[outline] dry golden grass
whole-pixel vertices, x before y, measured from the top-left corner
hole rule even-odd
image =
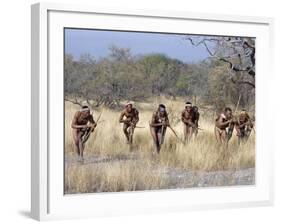
[[[179,118],[183,107],[181,101],[173,101],[165,99],[155,100],[147,103],[135,103],[140,113],[140,121],[137,125],[147,127],[135,129],[133,152],[129,150],[129,146],[125,142],[125,138],[122,131],[122,126],[118,121],[120,112],[106,109],[101,109],[98,111],[94,111],[94,119],[102,112],[101,122],[88,141],[84,152],[85,162],[83,165],[76,162],[72,137],[71,120],[78,107],[70,103],[65,103],[65,153],[66,159],[65,182],[65,193],[72,193],[95,192],[108,192],[142,190],[169,188],[169,181],[161,175],[168,169],[184,171],[208,171],[231,170],[237,170],[255,167],[255,134],[252,132],[250,139],[245,145],[238,147],[236,134],[235,131],[229,145],[228,150],[224,150],[216,144],[214,133],[213,117],[201,117],[199,126],[205,130],[199,132],[198,137],[188,144],[184,145],[175,137],[171,131],[167,130],[165,142],[162,147],[160,155],[154,156],[152,154],[153,143],[150,134],[148,126],[148,122],[151,118],[152,113],[160,101],[166,104],[172,126],[181,138],[183,127]]]

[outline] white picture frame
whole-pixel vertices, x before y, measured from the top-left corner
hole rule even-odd
[[[270,117],[266,115],[266,108],[270,103],[267,97],[270,92],[271,81],[273,76],[269,59],[273,56],[272,52],[273,46],[273,19],[257,17],[205,14],[200,13],[156,11],[115,9],[98,9],[93,6],[85,6],[43,3],[39,3],[31,6],[32,22],[32,146],[31,152],[32,158],[31,175],[32,179],[31,188],[31,213],[33,218],[39,220],[106,216],[147,213],[183,211],[194,209],[203,209],[233,207],[240,207],[272,205],[273,201],[273,148],[269,133],[265,131],[269,126]],[[256,55],[257,60],[256,99],[257,140],[256,145],[256,182],[255,186],[207,188],[196,188],[180,190],[170,190],[135,192],[71,195],[63,195],[63,139],[61,139],[63,127],[63,38],[62,34],[63,27],[90,28],[103,28],[115,30],[132,30],[169,32],[223,35],[240,35],[256,37],[257,48]]]

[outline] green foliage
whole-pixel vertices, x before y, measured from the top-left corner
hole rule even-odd
[[[65,93],[66,97],[79,97],[85,99],[94,101],[97,107],[102,104],[109,106],[116,106],[123,100],[144,100],[150,97],[163,95],[175,97],[179,96],[191,99],[195,96],[216,107],[221,107],[221,105],[232,104],[236,102],[241,90],[240,86],[231,82],[226,64],[216,60],[211,60],[190,64],[184,63],[178,60],[170,58],[162,54],[156,54],[144,55],[136,57],[131,54],[130,49],[118,48],[113,45],[110,49],[110,55],[97,61],[89,55],[82,55],[78,61],[73,59],[72,55],[65,55]],[[243,91],[249,94],[253,95],[254,93],[244,89]]]
[[[175,86],[178,91],[179,94],[182,95],[186,95],[188,94],[189,86],[190,81],[188,75],[186,74],[181,74],[178,78],[176,84],[176,86]]]

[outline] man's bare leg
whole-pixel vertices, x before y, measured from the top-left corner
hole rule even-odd
[[[242,142],[242,137],[240,136],[238,136],[238,146],[240,146]]]
[[[187,129],[188,129],[186,124],[184,124],[184,142],[187,142],[188,140],[188,134],[187,131],[188,133]]]
[[[189,126],[188,125],[187,134],[187,138],[189,143],[192,138],[193,132],[193,128]]]
[[[219,129],[218,131],[218,127],[217,129],[216,126],[214,130],[217,143],[221,145],[222,143],[221,135],[221,131]]]
[[[246,133],[244,137],[244,142],[245,144],[248,140],[250,136],[250,133]]]
[[[157,139],[155,142],[154,140],[154,149],[153,154],[155,154],[155,152],[158,153],[160,152],[161,147]]]
[[[75,151],[78,157],[80,156],[79,141],[79,131],[76,129],[74,129],[73,132],[73,136],[75,147]]]
[[[79,161],[83,160],[83,145],[82,140],[79,140]]]
[[[228,141],[229,141],[226,130],[223,130],[221,134],[222,145],[222,149],[221,153],[222,157],[222,168],[225,169],[227,168],[229,162],[230,154],[228,148]]]
[[[225,149],[229,148],[228,147],[228,139],[227,135],[226,130],[223,130],[221,134],[221,141],[224,148]]]
[[[245,144],[247,141],[249,137],[249,136],[246,130],[244,130],[240,132],[240,137],[239,135],[240,139],[240,144]]]
[[[163,139],[161,138],[163,137],[161,133],[158,132],[157,135],[157,139],[156,143],[157,149],[157,153],[160,153],[161,147],[161,143]]]
[[[132,144],[133,142],[134,128],[130,126],[129,129],[129,143]]]
[[[128,141],[129,145],[129,150],[132,151],[133,151],[133,141],[134,129],[131,125],[128,129],[129,137],[129,143]]]
[[[79,161],[83,161],[84,158],[83,157],[84,146],[82,136],[83,138],[83,132],[79,132],[78,137],[79,145],[78,143],[79,147]]]
[[[189,125],[184,125],[184,142],[186,143],[190,142],[190,141],[192,137],[192,132],[193,134],[192,130],[192,127],[188,126]]]
[[[150,127],[150,130],[153,141],[153,146],[154,148],[152,153],[154,154],[154,153],[158,151],[159,144],[158,141],[156,131],[154,127]]]
[[[198,133],[198,125],[196,125],[194,130],[193,130],[195,138],[197,137]]]
[[[127,143],[129,143],[129,139],[130,141],[129,137],[128,128],[130,127],[126,124],[124,124],[123,127],[123,131],[126,138]]]
[[[227,149],[227,137],[226,132],[225,130],[221,130],[217,128],[215,128],[215,133],[218,146],[218,149],[222,157],[221,163],[222,161],[222,166],[225,167],[225,163],[226,159],[225,160],[227,153],[225,149]]]

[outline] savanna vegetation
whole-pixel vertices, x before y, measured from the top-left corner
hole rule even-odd
[[[217,144],[214,135],[214,120],[219,112],[226,106],[231,107],[235,113],[244,107],[254,118],[255,98],[255,44],[253,38],[231,37],[205,37],[185,36],[185,40],[196,47],[203,45],[211,56],[206,59],[195,63],[188,63],[172,58],[160,53],[147,55],[133,55],[130,50],[113,46],[109,48],[110,53],[108,57],[98,58],[85,54],[78,59],[69,54],[65,54],[65,185],[65,193],[74,193],[107,192],[160,189],[192,187],[254,184],[255,150],[255,132],[252,132],[247,144],[238,146],[235,132],[226,150]],[[201,115],[199,123],[201,130],[196,138],[186,145],[181,142],[168,130],[161,152],[158,156],[151,155],[153,144],[148,127],[148,122],[159,103],[164,103],[167,107],[171,124],[181,139],[183,126],[180,117],[185,101],[190,101],[199,106],[199,111]],[[101,114],[100,122],[86,144],[85,155],[85,162],[81,164],[76,162],[72,136],[71,121],[75,113],[83,103],[89,105],[93,111],[94,118]],[[132,148],[125,144],[125,140],[122,130],[122,126],[118,121],[120,112],[127,101],[134,101],[134,106],[138,108],[141,116],[138,125],[146,128],[135,129],[134,143]]]
[[[120,107],[120,102],[125,100],[144,101],[149,98],[155,96],[165,96],[174,99],[178,96],[188,99],[199,99],[202,104],[212,106],[214,110],[220,110],[226,105],[236,105],[241,94],[240,106],[247,109],[253,109],[255,101],[255,61],[254,56],[255,52],[254,39],[235,37],[231,38],[227,37],[215,37],[209,38],[188,36],[186,41],[190,41],[196,46],[203,44],[210,53],[210,57],[202,61],[195,63],[187,63],[174,59],[162,54],[140,55],[132,55],[130,49],[119,48],[115,46],[109,48],[110,53],[108,57],[96,59],[90,55],[82,55],[79,60],[74,60],[73,56],[69,55],[65,55],[65,91],[66,99],[88,101],[92,107],[98,107],[104,105],[110,108],[116,108]],[[208,42],[212,42],[209,47]]]

